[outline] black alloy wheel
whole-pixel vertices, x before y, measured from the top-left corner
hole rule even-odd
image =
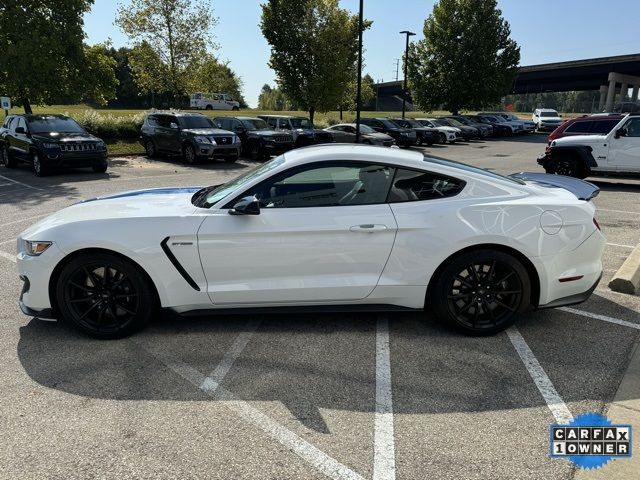
[[[499,251],[482,250],[461,255],[450,262],[436,281],[431,300],[438,318],[444,319],[459,330],[472,335],[488,335],[504,330],[514,323],[519,313],[523,312],[529,305],[531,288],[529,277],[525,268],[519,261],[510,255]]]
[[[117,256],[106,254],[81,255],[75,258],[64,267],[58,280],[56,291],[58,304],[62,315],[62,319],[90,336],[106,339],[121,338],[132,333],[141,327],[148,321],[154,305],[152,291],[146,279],[135,266]]]
[[[557,175],[560,175],[578,178],[583,178],[586,176],[582,175],[582,171],[577,161],[574,158],[566,157],[564,158],[560,158],[552,161],[550,171],[549,173],[553,173]]]
[[[445,133],[440,132],[439,135],[439,139],[440,143],[445,144],[447,141],[447,137]]]
[[[260,145],[258,142],[254,142],[251,146],[250,151],[250,158],[255,161],[258,161],[263,159],[264,158],[264,154]]]
[[[35,175],[39,177],[43,177],[48,175],[49,171],[41,162],[40,154],[36,151],[31,153],[32,165]]]
[[[149,158],[154,158],[157,154],[155,145],[152,139],[147,138],[149,139],[146,139],[144,145],[146,156]]]
[[[191,144],[186,144],[184,147],[183,151],[183,155],[185,160],[189,165],[193,165],[199,162],[198,161],[198,160],[195,149]]]

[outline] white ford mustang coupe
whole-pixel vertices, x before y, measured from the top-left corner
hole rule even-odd
[[[24,231],[18,240],[18,269],[24,284],[19,304],[25,314],[45,318],[58,318],[97,338],[123,337],[144,326],[158,306],[184,315],[251,310],[424,310],[469,334],[493,334],[510,326],[527,307],[544,308],[578,303],[587,299],[599,281],[602,270],[601,257],[605,241],[594,218],[595,207],[590,201],[599,191],[593,184],[567,177],[522,173],[507,178],[481,169],[449,161],[427,158],[416,152],[357,145],[326,145],[293,150],[260,166],[223,185],[200,188],[167,188],[135,191],[87,200],[55,213]]]

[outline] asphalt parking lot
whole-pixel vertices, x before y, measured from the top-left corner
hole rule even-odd
[[[548,459],[548,425],[588,411],[602,411],[613,398],[640,333],[640,297],[611,292],[606,284],[640,239],[640,179],[595,178],[602,191],[595,201],[598,220],[608,240],[604,260],[604,278],[590,300],[576,307],[527,313],[509,331],[487,338],[464,337],[443,327],[427,314],[360,314],[246,315],[185,319],[163,316],[144,332],[120,341],[93,341],[54,323],[23,316],[16,305],[21,286],[14,268],[15,238],[32,222],[81,199],[112,192],[154,187],[217,184],[232,178],[256,163],[244,159],[233,165],[220,162],[190,167],[177,160],[150,161],[143,158],[114,158],[108,173],[68,172],[37,179],[26,166],[13,170],[0,168],[0,370],[2,376],[0,462],[0,478],[221,478],[292,479],[296,478],[455,479],[570,479],[576,473],[568,462]],[[498,172],[541,171],[534,159],[543,151],[546,135],[529,136],[422,148],[427,153],[488,168]]]

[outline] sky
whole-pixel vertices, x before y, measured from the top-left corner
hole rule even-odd
[[[512,36],[521,47],[521,65],[533,65],[542,63],[635,53],[640,53],[640,38],[637,33],[640,19],[640,1],[634,0],[525,0],[498,0],[504,17],[511,25]],[[219,20],[214,32],[220,48],[216,53],[220,60],[228,61],[244,82],[244,96],[250,106],[255,107],[262,84],[275,84],[275,74],[267,65],[270,49],[259,28],[262,0],[212,0],[214,14]],[[373,25],[364,35],[364,73],[368,73],[376,80],[392,81],[396,78],[395,61],[403,55],[405,37],[398,33],[407,29],[418,34],[414,39],[421,39],[424,21],[432,10],[435,0],[364,0],[364,17],[373,21]],[[88,44],[93,44],[110,40],[115,47],[128,45],[127,39],[113,22],[119,4],[129,4],[128,0],[95,0],[92,10],[84,18]],[[340,0],[341,6],[357,13],[358,0]]]

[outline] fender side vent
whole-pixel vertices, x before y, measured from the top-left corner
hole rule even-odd
[[[170,237],[166,237],[161,243],[161,247],[167,257],[176,269],[189,285],[196,291],[200,291],[199,287],[193,279],[179,262],[167,245]]]

